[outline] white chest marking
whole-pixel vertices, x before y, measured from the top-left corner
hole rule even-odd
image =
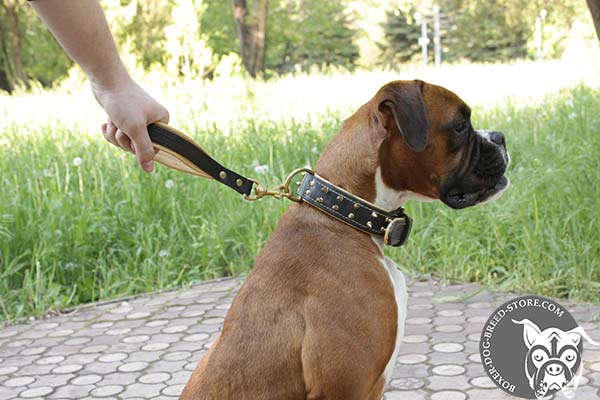
[[[386,385],[390,381],[394,368],[404,334],[405,321],[407,312],[407,308],[408,296],[404,276],[393,261],[387,257],[380,260],[389,273],[394,289],[395,298],[397,307],[397,313],[398,317],[397,324],[397,333],[394,351],[384,370],[384,374]]]
[[[384,376],[387,384],[391,378],[404,334],[405,322],[407,311],[408,295],[404,276],[393,261],[383,255],[383,244],[381,239],[373,237],[373,239],[380,249],[382,256],[380,261],[388,273],[393,287],[397,309],[397,330],[396,341],[394,351],[384,371]],[[376,193],[375,204],[383,209],[394,210],[404,205],[406,201],[410,199],[431,200],[410,191],[397,191],[386,186],[383,181],[381,171],[378,167],[375,175]]]

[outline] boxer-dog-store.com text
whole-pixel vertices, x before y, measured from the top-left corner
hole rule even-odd
[[[567,399],[574,398],[582,372],[583,339],[594,345],[600,345],[589,337],[583,328],[579,326],[567,310],[555,301],[537,296],[525,296],[507,302],[498,308],[485,325],[481,336],[480,351],[484,367],[489,376],[496,385],[512,395],[528,399],[544,399],[560,390]]]
[[[336,199],[327,212],[307,201],[292,204],[281,218],[232,304],[221,334],[201,360],[182,393],[181,400],[261,399],[266,400],[379,400],[392,373],[403,335],[407,308],[407,292],[403,274],[382,251],[387,238],[359,230],[349,221],[365,218],[364,226],[371,228],[380,222],[378,210],[398,210],[409,199],[439,199],[448,206],[458,209],[476,205],[498,197],[509,185],[504,174],[509,162],[504,136],[501,132],[475,130],[471,123],[471,110],[457,95],[441,87],[415,80],[391,82],[380,89],[375,96],[344,122],[340,130],[326,147],[314,170],[315,181],[307,182],[304,195],[314,197],[314,203],[323,204]],[[363,200],[353,202],[348,194]]]

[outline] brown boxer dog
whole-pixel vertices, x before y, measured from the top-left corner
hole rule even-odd
[[[199,363],[181,395],[182,400],[361,400],[380,399],[393,368],[403,334],[407,300],[404,278],[392,261],[384,257],[382,241],[339,221],[304,203],[294,203],[285,212],[236,297],[225,320],[222,333]],[[416,81],[393,81],[382,87],[373,98],[342,124],[340,131],[327,146],[315,169],[317,174],[349,192],[385,209],[397,209],[409,199],[440,200],[452,208],[464,208],[491,200],[507,189],[508,181],[504,176],[509,160],[502,132],[474,131],[470,119],[471,110],[457,95],[441,87]]]

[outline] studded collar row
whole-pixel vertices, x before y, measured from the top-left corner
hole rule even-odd
[[[403,207],[393,211],[384,210],[344,190],[321,177],[316,174],[307,172],[298,189],[298,196],[305,202],[336,219],[368,234],[382,237],[385,244],[396,247],[404,244],[409,236],[413,220],[405,213]]]

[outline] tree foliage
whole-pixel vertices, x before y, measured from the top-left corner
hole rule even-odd
[[[420,51],[418,40],[421,35],[421,30],[413,16],[417,10],[411,7],[407,10],[398,9],[386,11],[386,22],[384,25],[384,31],[385,43],[377,43],[381,50],[382,60],[384,64],[393,67],[394,65],[413,61]]]
[[[369,66],[384,64],[391,66],[417,61],[420,53],[418,42],[420,27],[414,20],[414,14],[418,9],[428,20],[430,40],[432,30],[431,11],[434,4],[440,5],[443,55],[444,62],[476,61],[481,62],[496,62],[535,56],[534,25],[540,9],[547,9],[548,16],[544,23],[544,54],[546,58],[559,57],[564,49],[565,40],[575,17],[592,22],[585,4],[579,0],[328,0],[101,0],[122,56],[129,68],[160,72],[162,76],[177,80],[211,78],[221,65],[236,66],[242,60],[250,76],[262,75],[266,77],[291,72],[333,67],[351,69],[358,65]],[[0,89],[10,91],[33,80],[49,87],[67,75],[72,63],[24,0],[1,0],[0,5]],[[600,28],[600,0],[586,0],[594,20]],[[246,13],[244,19],[235,18],[233,4],[245,5]]]
[[[441,11],[441,31],[443,50],[443,59],[447,61],[502,62],[520,58],[534,57],[533,45],[535,21],[541,9],[547,9],[548,17],[545,22],[546,31],[553,32],[559,31],[560,35],[548,36],[544,38],[547,45],[547,56],[556,58],[561,52],[560,42],[564,40],[575,15],[575,0],[560,1],[556,0],[499,0],[491,1],[469,0],[438,0]],[[385,39],[381,46],[388,49],[384,54],[384,61],[388,63],[414,58],[420,52],[419,47],[415,45],[415,32],[420,32],[411,16],[420,3],[416,1],[387,13],[388,17],[384,25]],[[430,27],[432,23],[431,6],[423,11]],[[432,34],[430,28],[429,33],[430,39]]]
[[[38,81],[46,86],[67,76],[71,63],[58,44],[40,21],[24,0],[2,0],[0,6],[0,89],[10,91],[18,86],[27,85],[30,80]]]

